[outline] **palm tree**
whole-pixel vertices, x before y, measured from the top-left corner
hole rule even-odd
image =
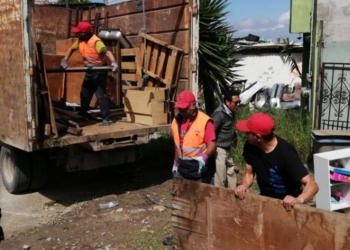
[[[216,104],[216,98],[221,103],[221,91],[229,89],[231,83],[235,77],[234,71],[231,69],[237,66],[236,64],[237,60],[233,59],[234,51],[235,53],[234,42],[232,38],[234,31],[233,27],[228,24],[225,20],[225,16],[229,13],[224,11],[230,1],[227,0],[200,0],[200,18],[199,25],[200,29],[199,34],[199,84],[203,86],[205,101],[206,113],[211,114],[215,108]]]

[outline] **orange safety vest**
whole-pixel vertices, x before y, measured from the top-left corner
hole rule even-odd
[[[101,40],[95,35],[93,35],[88,41],[84,41],[78,40],[78,45],[79,51],[82,56],[84,64],[86,67],[99,66],[105,65],[105,55],[103,54],[98,54],[97,50],[96,49],[96,42]]]
[[[202,112],[198,111],[197,115],[192,122],[191,120],[183,139],[182,145],[181,146],[179,132],[181,124],[178,124],[176,118],[172,121],[171,129],[173,137],[175,144],[175,149],[180,159],[185,160],[192,160],[192,157],[194,157],[201,153],[205,154],[207,150],[206,142],[204,142],[205,132],[205,128],[207,123],[211,118]]]

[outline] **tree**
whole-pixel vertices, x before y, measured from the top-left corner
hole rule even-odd
[[[199,84],[203,85],[206,113],[210,115],[216,107],[216,96],[221,103],[221,92],[229,89],[231,84],[235,77],[235,72],[231,69],[237,66],[236,61],[233,57],[235,51],[233,37],[234,29],[225,20],[225,16],[229,13],[224,11],[229,3],[229,0],[200,0],[199,43]]]

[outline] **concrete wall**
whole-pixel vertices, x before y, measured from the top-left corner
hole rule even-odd
[[[323,35],[324,47],[322,48],[321,57],[322,62],[331,62],[350,63],[350,58],[349,54],[350,48],[350,0],[318,0],[317,11],[317,22],[323,21]]]
[[[272,87],[274,83],[279,83],[290,84],[296,76],[291,73],[290,68],[290,64],[286,62],[282,55],[278,53],[266,53],[268,54],[244,55],[240,54],[236,54],[234,58],[238,60],[238,64],[242,65],[242,66],[235,68],[237,74],[240,75],[236,80],[241,80],[247,79],[247,83],[252,83],[258,81],[262,83],[268,87]],[[302,52],[292,54],[297,62],[302,60]]]

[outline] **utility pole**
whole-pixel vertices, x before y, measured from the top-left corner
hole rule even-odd
[[[66,7],[68,10],[69,6],[69,0],[65,0]]]

